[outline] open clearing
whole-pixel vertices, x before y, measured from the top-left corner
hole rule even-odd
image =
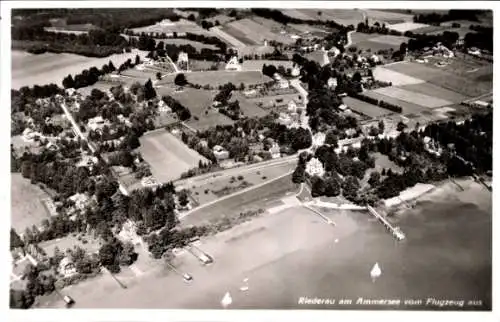
[[[373,90],[378,93],[394,98],[412,103],[430,108],[434,108],[453,104],[453,102],[431,96],[416,92],[409,91],[404,89],[392,86],[390,87],[385,87]]]
[[[43,85],[53,83],[61,86],[63,78],[69,74],[73,75],[81,73],[84,69],[88,69],[95,66],[99,69],[110,61],[117,67],[130,58],[134,61],[136,54],[143,58],[148,54],[144,51],[134,50],[130,53],[116,54],[103,58],[92,58],[79,55],[64,53],[59,54],[51,53],[45,53],[37,55],[25,52],[12,50],[12,89],[18,89],[23,86]]]
[[[428,111],[429,109],[423,106],[418,105],[410,102],[405,101],[388,96],[378,93],[374,91],[364,91],[363,94],[378,100],[382,100],[388,103],[394,104],[402,107],[402,113],[400,114],[420,113],[424,111]]]
[[[146,32],[144,33],[174,33],[172,32],[181,33],[188,33],[200,34],[208,36],[214,36],[214,34],[209,31],[202,28],[195,23],[184,19],[182,19],[176,22],[167,22],[165,21],[159,22],[153,25],[131,29],[135,32],[138,33]]]
[[[45,192],[37,185],[31,184],[30,180],[23,178],[20,173],[11,173],[11,213],[12,227],[15,228],[18,233],[23,233],[26,228],[41,224],[43,219],[48,219],[50,215],[45,205],[43,200],[49,198],[49,195]]]
[[[407,42],[409,38],[404,36],[386,35],[382,35],[380,36],[371,38],[369,41],[394,46],[399,48],[399,47],[403,42]]]
[[[282,65],[285,69],[290,68],[292,68],[294,64],[292,61],[270,60],[244,60],[242,66],[242,70],[247,71],[257,71],[261,72],[264,64],[267,65],[273,65],[277,68]]]
[[[465,73],[463,67],[460,67],[460,60],[453,60],[453,64],[457,67],[454,70],[453,67],[447,67],[447,70],[429,65],[425,65],[416,63],[406,62],[383,66],[385,68],[414,77],[417,77],[430,83],[461,94],[472,97],[481,95],[492,91],[492,83],[488,75],[492,74],[490,67],[485,66],[484,68],[479,69],[473,73]],[[463,76],[459,75],[460,71],[466,75]],[[470,70],[468,66],[466,70]],[[399,84],[402,85],[409,85],[407,84]],[[396,85],[393,81],[393,85]]]
[[[60,251],[64,253],[68,249],[72,249],[77,246],[86,250],[90,254],[98,251],[102,243],[98,240],[88,235],[83,235],[80,241],[76,236],[76,233],[71,235],[53,240],[42,242],[38,245],[43,249],[44,249],[48,256],[53,256],[55,247],[59,248]],[[86,240],[87,242],[83,244],[82,240]]]
[[[388,67],[391,67],[395,65],[387,65],[383,66],[377,66],[373,71],[373,75],[376,80],[387,82],[391,82],[393,86],[409,85],[413,84],[417,84],[425,82],[424,80],[415,77],[409,76],[401,72],[400,72]]]
[[[450,90],[448,90],[433,84],[425,82],[426,83],[415,84],[400,86],[400,88],[414,92],[428,95],[441,98],[442,99],[450,101],[454,103],[458,103],[468,98],[466,96],[461,94]]]
[[[268,114],[267,113],[264,109],[260,108],[262,107],[257,106],[255,102],[249,100],[239,92],[233,92],[230,102],[231,101],[239,100],[240,109],[243,115],[243,116],[252,117],[262,117]]]
[[[208,180],[210,181],[195,182],[190,186],[188,187],[199,204],[202,205],[219,198],[213,193],[227,187],[238,187],[244,181],[251,185],[259,184],[285,174],[295,169],[295,163],[284,163],[267,167],[263,167],[258,169],[250,169],[252,170],[241,169],[241,172],[237,175],[233,176],[234,181],[231,185],[231,177],[225,176],[217,176]],[[240,174],[244,178],[240,179],[237,178]]]
[[[159,130],[144,135],[140,138],[141,146],[139,149],[144,159],[151,167],[152,174],[156,178],[158,182],[165,183],[179,178],[182,173],[192,168],[197,167],[200,160],[204,162],[208,163],[207,159],[185,145],[176,137],[165,130]]]
[[[243,42],[251,44],[263,44],[265,39],[266,41],[274,40],[286,44],[290,44],[295,43],[295,39],[291,38],[287,33],[281,33],[281,25],[263,18],[255,19],[257,20],[246,18],[226,24],[223,29]]]
[[[229,44],[235,47],[239,48],[243,48],[248,44],[252,44],[254,43],[249,40],[248,40],[250,43],[245,42],[246,38],[242,41],[239,37],[240,36],[244,37],[245,36],[240,34],[238,35],[233,34],[235,33],[231,33],[230,28],[225,28],[223,29],[219,27],[215,27],[211,28],[211,30],[216,36],[225,41]]]
[[[413,21],[413,14],[408,14],[395,12],[391,12],[379,10],[374,10],[368,9],[370,10],[363,10],[368,18],[369,20],[369,24],[372,24],[376,22],[391,24],[396,24],[405,22],[409,21]]]
[[[352,25],[356,26],[358,23],[363,21],[363,14],[360,10],[356,9],[282,9],[281,11],[286,15],[292,17],[300,19],[309,20],[332,20],[342,25]]]
[[[229,125],[234,123],[231,119],[217,111],[217,109],[211,108],[212,100],[213,97],[218,91],[213,91],[189,88],[185,88],[183,91],[177,92],[172,88],[162,87],[156,89],[159,96],[170,95],[190,110],[192,118],[184,123],[198,130],[204,130],[216,125]]]
[[[287,175],[262,186],[215,203],[211,205],[194,212],[187,216],[181,219],[181,225],[184,226],[205,224],[217,221],[225,217],[231,217],[238,216],[240,212],[251,210],[256,210],[260,208],[265,209],[267,203],[282,197],[288,192],[296,192],[298,189],[291,179],[291,175]]]
[[[202,85],[208,85],[216,87],[232,82],[236,87],[243,83],[247,86],[251,84],[260,84],[272,81],[270,77],[264,75],[259,71],[247,71],[243,72],[233,71],[227,71],[206,71],[185,73],[186,78],[190,83]],[[176,74],[168,75],[156,84],[158,85],[169,85],[174,86],[174,81]]]
[[[421,23],[409,22],[402,22],[404,23],[393,24],[388,26],[389,29],[395,30],[403,33],[407,31],[412,31],[416,29],[424,28],[429,26],[429,25]]]
[[[350,97],[344,97],[343,102],[352,110],[359,113],[363,114],[372,118],[374,118],[393,113],[390,111],[369,103]]]

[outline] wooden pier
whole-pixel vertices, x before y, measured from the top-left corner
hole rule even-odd
[[[391,224],[371,206],[367,205],[368,212],[381,222],[391,233],[398,241],[404,240],[405,236],[403,232],[401,231],[399,227],[395,227]]]

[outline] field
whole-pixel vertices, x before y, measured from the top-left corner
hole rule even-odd
[[[383,115],[391,114],[392,112],[388,110],[354,98],[348,97],[344,97],[343,102],[352,110],[370,117],[373,118],[379,117]]]
[[[286,163],[268,167],[262,167],[262,169],[254,169],[250,170],[242,169],[238,173],[233,176],[235,182],[231,183],[231,176],[220,176],[212,177],[208,180],[193,183],[192,185],[188,187],[199,204],[202,205],[217,199],[218,197],[214,192],[220,191],[226,187],[230,187],[235,189],[233,193],[240,189],[236,188],[244,181],[253,186],[285,174],[295,169],[295,163]],[[241,175],[244,178],[240,180],[237,177]],[[239,170],[235,168],[233,172],[237,172]]]
[[[301,102],[300,94],[298,93],[295,93],[291,94],[286,94],[269,96],[265,96],[253,98],[249,98],[248,100],[253,102],[257,104],[262,102],[263,106],[263,108],[271,108],[275,106],[273,105],[280,106],[287,106],[287,105],[290,100],[294,100],[298,103]]]
[[[168,38],[170,39],[156,39],[157,42],[164,42],[164,44],[171,44],[180,46],[181,45],[189,45],[195,48],[199,51],[200,51],[204,48],[213,49],[211,50],[215,50],[219,49],[215,45],[207,44],[190,40],[186,39],[172,38]]]
[[[280,29],[282,28],[280,24],[261,18],[252,19],[247,18],[239,20],[226,24],[222,29],[244,43],[249,45],[258,44],[263,44],[265,40],[275,40],[287,44],[295,43],[295,39],[291,38],[287,33],[282,34]]]
[[[392,49],[395,50],[399,50],[401,43],[408,41],[408,38],[403,36],[386,35],[366,34],[355,32],[351,34],[352,42],[350,47],[355,46],[359,50],[365,50],[365,51],[369,49],[373,52],[377,52],[380,50],[388,50]]]
[[[216,86],[223,85],[230,82],[238,86],[243,83],[247,86],[251,84],[261,84],[273,80],[269,77],[264,75],[259,71],[249,71],[245,72],[231,71],[204,71],[202,72],[196,72],[186,73],[185,75],[188,81],[194,84]],[[174,85],[174,80],[176,75],[168,75],[156,84],[158,85]]]
[[[226,116],[218,112],[216,109],[210,108],[212,103],[212,98],[216,92],[207,90],[187,88],[180,92],[175,92],[172,88],[163,87],[155,89],[159,95],[169,95],[180,102],[183,105],[189,109],[192,115],[191,119],[185,122],[189,126],[197,130],[204,130],[216,125],[227,125],[234,124],[232,120]]]
[[[23,233],[26,228],[35,225],[40,225],[43,219],[48,219],[50,215],[45,205],[43,200],[50,196],[37,185],[31,184],[30,180],[23,178],[20,173],[12,173],[11,178],[11,218],[12,222],[11,226],[19,233]]]
[[[235,47],[239,48],[243,48],[248,44],[254,44],[253,42],[245,38],[243,34],[239,33],[235,36],[234,33],[234,29],[232,33],[230,32],[230,28],[225,28],[223,29],[219,27],[214,27],[210,29],[214,34],[216,36],[225,41],[229,44]],[[242,37],[246,39],[243,41],[238,38]]]
[[[407,21],[409,22],[405,22],[396,24],[389,25],[388,28],[394,30],[398,31],[403,33],[407,31],[412,31],[417,30],[423,28],[429,27],[429,25],[420,23],[411,22]]]
[[[363,10],[367,16],[369,20],[369,24],[372,24],[376,22],[384,23],[389,24],[396,24],[405,22],[409,21],[413,21],[413,15],[404,13],[393,12],[378,10]]]
[[[401,72],[399,72],[390,67],[395,65],[386,65],[384,66],[377,66],[373,71],[373,75],[376,80],[387,82],[391,82],[393,86],[409,85],[414,84],[424,83],[425,81],[421,79],[414,77],[409,76]]]
[[[296,18],[300,19],[309,20],[332,20],[342,25],[352,25],[356,26],[360,22],[364,21],[363,14],[360,10],[356,9],[282,9],[281,11],[286,15]]]
[[[453,104],[453,102],[416,92],[414,92],[404,89],[392,86],[390,87],[385,87],[373,90],[374,92],[404,101],[409,102],[426,107],[430,108],[434,108]]]
[[[424,111],[428,111],[428,108],[413,103],[388,96],[378,93],[374,91],[367,91],[362,93],[365,95],[379,100],[384,100],[385,102],[400,106],[401,106],[403,110],[401,114],[420,113]]]
[[[275,180],[263,186],[229,198],[211,205],[204,207],[199,210],[192,213],[181,220],[181,225],[185,226],[202,224],[217,221],[227,216],[233,217],[241,212],[251,210],[251,209],[266,208],[266,203],[282,197],[288,192],[295,192],[298,190],[291,179],[291,175],[287,175],[277,180]]]
[[[153,25],[131,29],[135,32],[140,33],[144,32],[147,33],[171,33],[175,32],[179,33],[186,32],[197,34],[202,34],[208,36],[214,36],[214,34],[202,28],[195,23],[184,19],[179,20],[181,21],[175,22],[165,22],[167,23],[160,22]]]
[[[249,71],[257,71],[261,72],[264,64],[269,65],[273,65],[277,68],[282,65],[285,69],[290,68],[292,68],[294,63],[291,61],[287,61],[265,60],[244,60],[243,64],[242,65],[242,70]]]
[[[218,71],[219,70],[223,69],[224,62],[215,63],[217,62],[208,61],[196,60],[189,59],[189,70],[194,71],[204,71],[211,70],[212,66],[216,66]]]
[[[87,243],[83,243],[82,241],[77,239],[77,237],[69,235],[65,237],[39,243],[39,246],[44,249],[48,256],[54,256],[54,249],[57,247],[60,251],[64,253],[68,249],[72,249],[76,246],[80,247],[85,250],[89,253],[93,253],[98,251],[102,243],[98,240],[88,235],[83,235],[81,238],[87,240]]]
[[[387,65],[384,68],[411,76],[419,78],[432,84],[471,97],[478,96],[492,91],[492,82],[489,75],[492,75],[491,65],[485,65],[476,69],[471,69],[470,64],[465,60],[456,58],[451,60],[451,64],[442,68],[439,68],[429,64],[425,65],[416,63],[409,62]]]
[[[249,100],[243,95],[239,92],[233,92],[232,96],[231,101],[237,100],[239,101],[240,109],[241,111],[243,116],[252,117],[262,117],[268,114],[267,113],[267,112],[260,107],[255,104],[255,102]]]
[[[450,101],[454,103],[458,103],[468,98],[466,96],[461,94],[453,91],[447,90],[438,86],[426,82],[426,83],[415,84],[409,85],[400,86],[400,88],[414,92],[442,98],[442,99]]]
[[[144,159],[151,167],[152,174],[156,178],[158,182],[165,183],[179,178],[182,173],[190,169],[198,166],[199,161],[207,162],[209,161],[195,151],[190,149],[177,138],[165,130],[158,130],[140,137],[141,144],[140,151]]]
[[[74,75],[80,73],[84,70],[94,66],[100,69],[102,66],[110,61],[117,67],[130,58],[134,60],[137,54],[142,57],[146,56],[148,52],[134,50],[130,53],[120,54],[116,54],[103,58],[93,58],[72,54],[63,53],[61,54],[47,53],[36,55],[25,52],[12,50],[12,81],[11,88],[18,89],[23,86],[43,85],[45,84],[54,83],[61,86],[63,78],[70,74]]]

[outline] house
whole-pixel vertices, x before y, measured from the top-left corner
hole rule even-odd
[[[144,187],[154,187],[158,185],[158,183],[156,179],[152,176],[148,176],[150,177],[146,177],[142,178],[141,183],[143,186]]]
[[[339,105],[338,108],[339,110],[344,112],[348,109],[347,105],[343,104]]]
[[[54,152],[59,150],[59,146],[55,143],[51,142],[49,142],[45,147],[50,151]]]
[[[162,100],[160,100],[158,104],[158,111],[161,113],[171,113],[172,111],[172,109]]]
[[[104,118],[103,120],[102,116],[98,116],[88,120],[88,127],[92,130],[102,129],[104,127],[105,123]]]
[[[287,106],[288,111],[292,113],[292,112],[296,112],[297,110],[297,105],[296,103],[293,99],[288,102],[288,108]]]
[[[307,161],[305,172],[311,176],[316,176],[314,175],[321,177],[324,175],[324,169],[323,165],[320,160],[316,158],[312,158],[308,163]]]
[[[277,118],[277,123],[282,124],[286,126],[290,125],[293,121],[289,115],[285,113],[280,113],[280,115],[278,119]]]
[[[300,75],[300,69],[296,66],[294,66],[291,71],[291,76],[296,77]]]
[[[241,67],[242,68],[238,61],[238,57],[236,56],[232,56],[226,65],[225,69],[227,70],[236,71],[241,71]]]
[[[229,152],[219,145],[215,145],[213,148],[213,152],[215,157],[219,160],[224,160],[229,158]]]
[[[338,83],[337,84],[337,79],[332,77],[330,77],[327,82],[327,84],[328,88],[332,89],[332,90],[336,88]]]
[[[326,137],[325,133],[319,132],[312,137],[312,145],[315,146],[322,146],[324,144],[325,138]]]
[[[66,257],[62,259],[59,265],[59,270],[58,268],[59,273],[65,277],[68,277],[73,275],[77,273],[75,264],[73,262],[69,257]]]
[[[273,144],[269,150],[272,159],[280,158],[281,157],[281,153],[279,145],[277,143],[273,143]]]
[[[25,141],[33,141],[38,134],[38,133],[34,131],[30,128],[26,128],[23,132],[22,136]]]
[[[74,202],[76,208],[80,210],[84,210],[90,203],[91,200],[90,199],[86,194],[82,193],[77,193],[69,197],[70,200]]]

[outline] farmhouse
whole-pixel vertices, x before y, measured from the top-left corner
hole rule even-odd
[[[337,84],[337,79],[332,77],[330,77],[327,82],[328,87],[333,90],[334,89],[336,88]]]
[[[59,265],[59,273],[65,277],[68,277],[73,275],[77,273],[75,265],[72,260],[68,257],[66,257],[62,259]]]
[[[238,61],[238,57],[233,55],[226,65],[225,69],[227,70],[234,71],[241,71],[242,68]]]
[[[219,160],[224,160],[229,158],[229,152],[219,145],[215,145],[213,148],[213,152],[215,157]]]
[[[308,163],[307,161],[305,172],[311,176],[316,176],[314,175],[321,177],[323,176],[325,171],[324,170],[323,163],[322,165],[321,161],[316,158],[312,158]]]

